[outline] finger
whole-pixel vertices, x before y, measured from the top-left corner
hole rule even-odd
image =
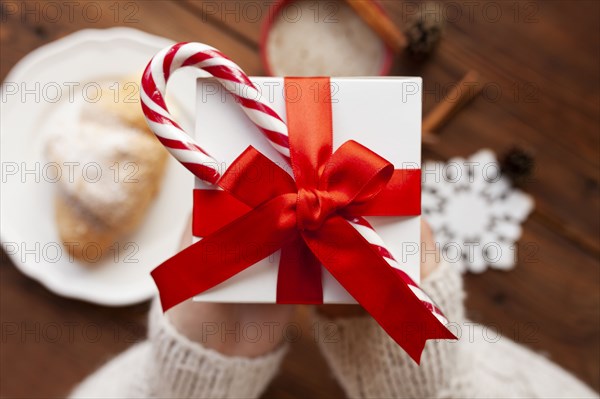
[[[435,242],[434,241],[433,233],[430,226],[424,218],[421,218],[421,242],[422,242],[428,245],[428,247],[433,246],[434,246]]]
[[[432,230],[424,218],[421,218],[421,265],[420,269],[421,280],[425,279],[428,276],[437,268],[439,260],[439,254],[436,247]]]

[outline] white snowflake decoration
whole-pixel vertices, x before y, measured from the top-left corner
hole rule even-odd
[[[455,158],[446,163],[434,162],[426,162],[422,168],[423,178],[423,189],[422,202],[423,214],[430,225],[441,248],[441,254],[446,261],[457,264],[462,271],[483,272],[488,266],[499,269],[509,269],[514,267],[516,254],[516,242],[522,234],[521,224],[533,209],[533,201],[530,196],[512,187],[509,179],[501,174],[499,164],[493,152],[489,150],[481,150],[467,159]]]

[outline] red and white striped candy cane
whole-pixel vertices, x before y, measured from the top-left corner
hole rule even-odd
[[[384,242],[376,232],[370,223],[363,217],[356,217],[348,220],[351,226],[355,228],[384,259],[391,267],[395,269],[400,277],[407,285],[415,295],[438,320],[444,324],[448,324],[448,321],[442,312],[433,301],[416,283],[407,273],[402,270],[401,266],[395,259],[389,250],[385,246]]]
[[[144,114],[151,129],[171,154],[200,179],[214,185],[220,176],[217,167],[217,162],[201,148],[194,141],[173,119],[169,112],[164,99],[167,81],[173,72],[180,68],[193,66],[210,74],[234,96],[247,116],[263,133],[272,146],[287,159],[290,157],[287,127],[277,113],[261,97],[259,92],[240,67],[215,48],[201,43],[178,43],[159,52],[148,64],[142,78],[141,102]]]
[[[167,108],[164,98],[169,77],[177,70],[184,67],[196,67],[206,72],[216,79],[226,90],[234,96],[247,116],[263,133],[272,146],[288,160],[290,155],[287,126],[267,102],[263,101],[258,90],[239,66],[215,48],[202,43],[179,43],[164,49],[154,56],[146,68],[142,78],[141,102],[143,111],[150,128],[174,157],[200,179],[212,185],[221,177],[217,168],[218,163],[193,140],[173,119]],[[399,275],[426,307],[443,323],[447,325],[447,320],[434,303],[400,267],[373,228],[364,218],[355,218],[348,221],[382,256],[388,263],[398,271]]]

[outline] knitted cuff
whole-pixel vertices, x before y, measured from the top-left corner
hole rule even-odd
[[[182,335],[170,324],[167,317],[162,314],[158,304],[155,300],[150,312],[149,339],[152,344],[151,362],[148,366],[151,396],[166,397],[189,398],[194,397],[211,398],[258,397],[277,372],[282,359],[287,350],[287,346],[283,346],[264,356],[252,358],[227,356],[211,349],[206,348]]]
[[[419,366],[394,342],[371,317],[356,317],[332,320],[316,314],[319,331],[319,345],[333,373],[347,393],[349,397],[379,397],[434,397],[437,393],[447,390],[456,371],[458,344],[454,341],[428,341]],[[426,279],[421,286],[441,308],[445,313],[449,320],[460,323],[464,314],[462,303],[463,296],[461,275],[451,265],[443,264]]]
[[[459,270],[454,264],[442,261],[436,269],[426,278],[422,282],[420,286],[430,297],[442,311],[450,322],[458,323],[462,323],[465,317],[465,313],[463,304],[465,296],[463,288],[463,280]]]

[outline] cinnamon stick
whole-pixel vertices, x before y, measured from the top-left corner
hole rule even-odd
[[[393,52],[397,54],[401,52],[407,45],[407,39],[405,35],[393,22],[378,5],[371,1],[363,0],[345,0],[354,10],[380,37]]]
[[[423,119],[422,126],[423,137],[437,131],[452,115],[476,96],[481,90],[481,86],[479,83],[479,73],[474,70],[470,70],[447,94],[442,101],[433,108]]]

